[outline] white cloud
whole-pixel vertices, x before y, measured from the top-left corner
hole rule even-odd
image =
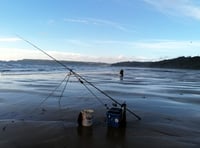
[[[65,18],[64,21],[67,22],[76,23],[80,23],[89,24],[90,22],[86,19],[75,19],[69,18]]]
[[[24,49],[12,48],[2,48],[1,46],[0,51],[0,60],[7,60],[5,61],[12,60],[27,59],[47,59],[45,55],[41,54],[39,51],[35,50]]]
[[[134,48],[139,50],[140,52],[141,50],[140,55],[151,58],[153,60],[159,60],[164,57],[170,58],[174,58],[182,56],[197,56],[199,55],[200,47],[200,41],[196,40],[197,41],[184,41],[166,40],[151,40],[149,41],[143,41],[135,42]]]
[[[20,41],[22,39],[16,38],[12,37],[14,38],[0,38],[0,42],[13,42]]]
[[[188,6],[184,6],[183,13],[187,16],[200,20],[200,7]]]
[[[192,0],[144,0],[144,2],[145,2],[152,5],[156,8],[163,13],[172,15],[181,16],[189,17],[195,19],[200,20],[200,7],[199,2]]]
[[[125,27],[119,23],[107,20],[98,19],[90,18],[79,19],[69,18],[65,18],[64,20],[65,22],[76,23],[86,24],[89,25],[89,24],[92,25],[105,26],[112,27],[119,30],[126,32],[135,32]]]
[[[199,41],[195,42],[192,45],[191,43],[193,42],[189,41],[181,41],[165,40],[151,40],[149,41],[141,41],[134,43],[134,46],[137,48],[144,49],[159,50],[163,51],[166,50],[170,50],[185,49],[187,48],[196,45],[194,46],[199,46],[200,48],[200,43]]]

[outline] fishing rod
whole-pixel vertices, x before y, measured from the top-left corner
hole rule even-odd
[[[15,35],[27,43],[40,51],[49,57],[57,63],[59,64],[71,72],[71,74],[73,74],[82,84],[83,82],[84,81],[94,88],[107,97],[111,100],[116,104],[122,106],[122,104],[120,103],[112,97],[97,87],[92,83],[87,80],[83,77],[74,71],[66,65],[59,61],[55,58],[40,48],[31,42],[24,38],[18,35]],[[139,120],[141,120],[141,117],[140,117],[132,111],[130,109],[126,108],[127,111],[133,115]]]

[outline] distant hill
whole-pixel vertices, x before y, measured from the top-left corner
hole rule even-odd
[[[72,61],[59,61],[62,62],[64,64],[72,66],[100,66],[105,65],[109,66],[109,65],[113,66],[117,66],[136,67],[141,67],[160,68],[164,68],[183,69],[191,69],[200,70],[200,57],[198,56],[194,56],[196,57],[180,57],[172,59],[165,60],[154,62],[140,62],[134,61],[120,62],[111,64],[94,62],[90,62]],[[9,61],[0,61],[0,63],[12,64],[19,64],[28,65],[32,64],[37,65],[50,65],[55,66],[59,64],[52,60],[43,60],[27,59],[23,59],[25,60]]]
[[[133,62],[135,61],[131,62],[121,62],[112,64],[112,66],[120,66],[137,67],[144,67],[161,68],[171,68],[175,69],[173,68],[180,69],[193,69],[200,70],[200,57],[198,56],[194,56],[196,57],[180,57],[173,59],[164,60],[156,62]]]
[[[7,61],[0,61],[2,63],[11,63],[20,64],[24,64],[31,65],[29,64],[42,65],[59,65],[58,63],[52,60],[48,60],[34,59],[22,59],[24,60],[9,61],[5,62]],[[76,61],[58,61],[62,63],[62,64],[71,65],[77,65],[81,66],[81,65],[85,66],[87,65],[92,66],[105,65],[109,65],[105,63],[92,62],[88,62]]]

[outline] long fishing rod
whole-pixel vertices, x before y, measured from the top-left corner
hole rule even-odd
[[[87,80],[83,77],[77,73],[75,72],[70,68],[61,62],[57,60],[57,59],[50,55],[46,52],[31,42],[18,35],[15,35],[18,37],[29,44],[43,53],[52,59],[59,64],[64,67],[72,73],[77,79],[81,81],[82,80],[89,84],[90,85],[101,93],[107,97],[115,103],[121,106],[122,104],[120,103],[109,95],[97,87],[92,83]],[[132,111],[130,109],[126,108],[127,111],[133,115],[139,120],[141,120],[141,117],[140,117]]]

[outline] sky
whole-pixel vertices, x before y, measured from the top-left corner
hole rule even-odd
[[[200,0],[0,0],[0,60],[40,59],[50,59],[47,56],[23,40],[24,39],[29,41],[49,54],[59,60],[74,61],[105,62],[110,63],[124,61],[155,61],[183,56],[199,56],[200,50]]]

